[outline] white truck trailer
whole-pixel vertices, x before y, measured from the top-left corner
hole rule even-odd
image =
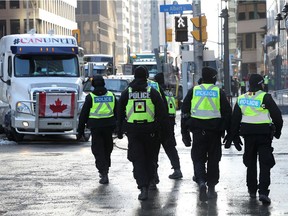
[[[1,38],[0,43],[0,124],[6,135],[9,140],[22,141],[25,134],[36,135],[77,134],[78,116],[84,101],[83,87],[84,75],[84,70],[80,70],[78,55],[78,46],[76,40],[73,36],[59,35],[33,34],[19,34],[17,35],[8,35]]]

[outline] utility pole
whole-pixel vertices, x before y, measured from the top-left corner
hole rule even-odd
[[[200,29],[200,41],[198,41],[194,39],[194,61],[196,66],[196,70],[194,75],[195,79],[194,79],[196,83],[199,80],[202,75],[203,59],[203,50],[204,46],[202,42],[202,32]],[[198,0],[192,2],[193,13],[193,17],[197,17],[197,16],[201,17],[201,2],[202,1]],[[193,26],[194,30],[196,29],[195,25],[194,27]],[[200,25],[201,27],[201,22]]]
[[[224,86],[225,92],[228,97],[231,97],[231,81],[229,69],[229,31],[228,20],[229,16],[227,7],[224,8],[226,9],[223,9],[220,15],[221,18],[224,18],[224,24],[223,28],[224,34]]]

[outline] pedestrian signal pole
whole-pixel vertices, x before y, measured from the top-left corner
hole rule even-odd
[[[203,19],[201,16],[201,1],[199,0],[195,0],[197,1],[193,1],[192,5],[193,11],[193,17],[191,20],[193,24],[193,30],[191,33],[194,39],[194,60],[196,68],[194,76],[195,77],[194,82],[195,80],[194,85],[195,85],[202,75],[203,59],[203,51],[205,42],[206,42],[207,38],[207,32],[205,35],[206,29],[206,25],[205,27],[205,31],[203,31],[202,26]],[[203,39],[206,39],[204,43]],[[207,22],[206,20],[206,24],[207,26]]]

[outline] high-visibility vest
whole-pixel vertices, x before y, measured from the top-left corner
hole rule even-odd
[[[115,98],[112,92],[108,91],[107,92],[105,95],[98,96],[92,93],[90,93],[90,94],[92,98],[92,106],[90,109],[90,111],[89,118],[98,119],[104,118],[108,118],[114,116]]]
[[[157,90],[160,94],[161,95],[159,84],[156,82],[151,80],[147,80],[147,85],[151,87],[152,87]]]
[[[175,98],[172,92],[167,90],[166,92],[165,90],[165,96],[167,101],[168,107],[168,112],[169,116],[175,116],[176,114],[176,105]]]
[[[148,86],[146,92],[141,92],[135,91],[137,92],[132,92],[132,88],[130,86],[128,89],[128,93],[129,97],[128,98],[128,102],[126,106],[126,112],[127,122],[130,123],[149,123],[154,122],[155,118],[155,108],[150,95],[151,89],[152,88]]]
[[[255,93],[255,95],[249,95],[252,93],[248,92],[238,97],[238,104],[241,109],[242,114],[242,118],[241,122],[245,123],[256,124],[261,124],[272,123],[270,116],[269,110],[264,108],[262,105],[264,96],[267,93],[260,90]]]
[[[245,82],[243,81],[241,81],[240,84],[242,87],[245,87]]]
[[[264,79],[264,84],[266,84],[266,86],[269,82],[269,78],[266,76]]]
[[[210,84],[200,84],[202,85],[195,86],[193,89],[193,97],[191,101],[191,116],[192,118],[203,119],[208,119],[221,118],[220,107],[220,89],[216,85]]]

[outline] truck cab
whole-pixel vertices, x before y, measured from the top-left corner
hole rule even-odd
[[[61,35],[29,34],[19,34],[17,35],[8,35],[1,38],[0,43],[0,124],[9,140],[21,141],[25,134],[38,135],[77,134],[78,116],[84,101],[83,87],[84,73],[80,70],[78,54],[78,46],[75,38],[71,36]]]

